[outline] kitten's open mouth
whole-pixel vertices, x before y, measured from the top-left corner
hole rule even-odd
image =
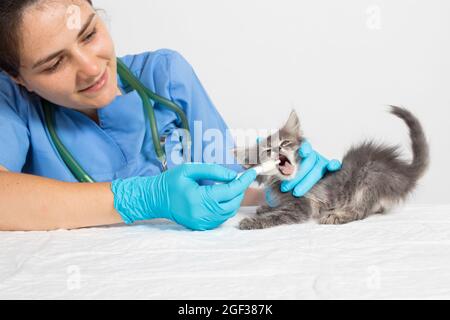
[[[281,173],[286,176],[287,176],[291,175],[294,171],[294,167],[289,160],[285,155],[279,154],[279,158],[280,162],[278,165],[278,168]]]

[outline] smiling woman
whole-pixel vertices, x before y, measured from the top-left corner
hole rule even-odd
[[[117,71],[118,60],[109,31],[89,0],[1,0],[0,5],[0,43],[7,45],[0,47],[0,167],[0,230],[48,230],[60,228],[77,228],[164,217],[192,229],[201,230],[216,228],[237,212],[241,204],[256,204],[262,199],[260,191],[246,191],[255,177],[252,171],[236,179],[236,171],[243,171],[242,167],[235,163],[206,164],[203,154],[195,163],[179,164],[174,160],[183,158],[176,138],[180,124],[177,115],[170,109],[162,110],[155,105],[154,127],[164,137],[161,144],[167,156],[167,171],[163,172],[154,149],[153,132],[148,127],[148,118],[142,108],[143,102],[138,92],[119,77]],[[168,49],[120,57],[120,66],[129,70],[146,88],[180,106],[191,128],[196,121],[202,123],[201,138],[205,130],[219,130],[227,141],[233,141],[226,124],[208,96],[191,66],[178,52]],[[76,161],[92,178],[93,183],[80,183],[55,149],[55,139],[49,139],[50,131],[56,134]],[[44,112],[42,100],[50,102],[52,113]],[[230,183],[216,185],[202,185],[204,180]],[[224,155],[229,144],[221,144],[219,152]],[[200,149],[210,142],[200,140]],[[48,114],[51,114],[51,126],[47,125]]]
[[[230,158],[234,140],[227,125],[211,100],[191,66],[183,56],[174,50],[162,49],[117,58],[113,41],[104,23],[89,0],[1,0],[0,5],[0,43],[7,45],[0,48],[0,165],[10,171],[0,171],[0,230],[46,230],[58,228],[74,228],[160,218],[166,218],[194,230],[203,230],[217,227],[236,214],[241,205],[258,205],[265,202],[263,189],[248,188],[256,177],[255,170],[249,170],[237,177],[245,169]],[[179,129],[194,127],[191,150],[205,150],[198,152],[183,154]],[[320,161],[309,161],[312,165],[305,173],[308,187],[321,176],[313,172],[325,172]],[[173,108],[161,108],[161,99],[154,99],[154,108],[150,108],[142,87],[168,100]],[[219,132],[221,137],[212,144],[206,137],[206,132]],[[124,70],[139,84],[139,89],[124,78]],[[91,179],[78,179],[78,171],[85,172]],[[59,153],[61,144],[67,147],[64,157]],[[70,167],[64,162],[70,152],[72,161]],[[224,155],[212,160],[210,154]],[[312,151],[309,159],[319,159]],[[186,159],[195,163],[181,163]],[[118,61],[121,68],[118,75]]]
[[[11,76],[15,82],[23,86],[30,92],[34,92],[40,96],[59,105],[78,110],[96,120],[96,109],[109,104],[115,96],[122,94],[117,86],[116,73],[116,57],[113,42],[104,23],[97,15],[90,0],[66,1],[51,2],[31,0],[29,1],[10,1],[12,6],[23,6],[23,11],[16,10],[11,12],[21,12],[21,16],[2,20],[6,24],[11,21],[13,26],[2,30],[11,30],[2,33],[0,41],[7,44],[1,57],[0,64],[1,68]]]

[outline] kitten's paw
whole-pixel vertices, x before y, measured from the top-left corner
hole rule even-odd
[[[256,219],[252,218],[245,218],[239,222],[239,229],[242,230],[248,230],[259,229],[263,228],[261,226]]]
[[[256,214],[259,215],[270,212],[271,210],[272,212],[272,208],[266,205],[265,205],[258,207],[256,210]]]
[[[329,214],[319,219],[319,224],[342,224],[346,222],[346,221],[343,220],[342,217],[337,214],[331,213],[333,214]]]

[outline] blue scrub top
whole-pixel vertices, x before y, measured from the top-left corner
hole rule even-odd
[[[124,95],[118,96],[108,105],[98,110],[99,125],[86,115],[76,110],[59,106],[55,107],[55,129],[61,140],[79,163],[95,181],[104,182],[125,177],[155,175],[162,171],[154,150],[149,123],[143,110],[141,98],[136,91],[124,85],[117,75],[119,87]],[[77,181],[56,151],[45,124],[40,97],[15,84],[5,73],[0,72],[0,163],[10,171],[27,173],[69,182]],[[177,52],[166,48],[155,51],[121,57],[122,60],[147,88],[177,103],[184,111],[189,122],[192,139],[192,161],[204,162],[203,153],[211,142],[200,139],[201,145],[194,138],[194,121],[202,121],[195,134],[202,134],[209,129],[218,129],[226,140],[233,141],[226,124],[207,94],[189,63]],[[167,135],[165,147],[169,169],[179,164],[171,162],[171,152],[178,152],[180,144],[172,140],[172,136],[180,125],[176,114],[155,103],[155,113],[160,135]],[[244,169],[238,164],[225,164],[229,153],[226,143],[220,144],[224,150],[217,150],[219,161],[213,161],[239,172]]]

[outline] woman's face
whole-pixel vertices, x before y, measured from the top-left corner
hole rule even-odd
[[[54,1],[42,0],[38,5],[28,8],[25,12],[21,32],[22,36],[20,77],[14,81],[24,86],[30,91],[56,104],[81,111],[86,111],[103,107],[109,104],[120,92],[117,85],[115,49],[112,40],[104,23],[86,0],[68,0]],[[101,89],[95,92],[88,92],[84,90],[100,80],[106,71],[107,82]]]

